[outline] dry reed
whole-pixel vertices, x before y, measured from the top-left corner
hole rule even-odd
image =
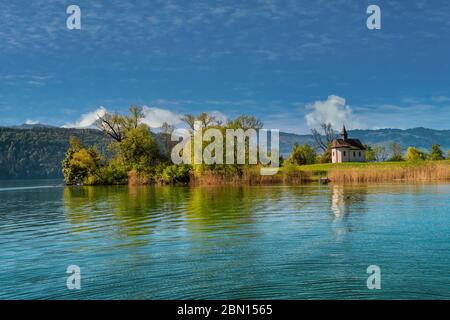
[[[303,171],[289,172],[280,172],[274,175],[261,175],[259,171],[253,172],[245,172],[241,175],[228,175],[212,171],[205,171],[199,174],[192,175],[190,181],[190,185],[220,185],[224,184],[255,185],[285,184],[304,184],[311,181],[311,174]]]
[[[328,173],[328,178],[334,183],[354,183],[381,182],[401,180],[408,181],[429,181],[438,180],[442,181],[446,180],[450,180],[450,164],[438,162],[421,162],[417,163],[404,163],[396,165],[387,165],[383,166],[377,165],[369,165],[362,167],[344,167],[331,169]]]

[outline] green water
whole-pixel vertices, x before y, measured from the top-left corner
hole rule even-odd
[[[450,184],[344,186],[289,186],[221,187],[63,187],[60,182],[50,181],[0,182],[0,299],[364,299],[450,299]],[[69,290],[66,285],[66,267],[74,264],[81,268],[81,290]],[[366,283],[368,275],[365,271],[370,264],[381,267],[381,290],[368,290]]]

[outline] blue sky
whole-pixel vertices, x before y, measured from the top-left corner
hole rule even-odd
[[[240,114],[254,114],[263,120],[265,127],[304,134],[320,120],[325,119],[337,124],[344,121],[350,128],[408,128],[420,126],[449,130],[450,108],[450,3],[446,1],[366,1],[344,0],[330,1],[270,0],[226,1],[205,0],[199,1],[144,0],[140,1],[47,0],[23,1],[0,2],[0,126],[36,122],[60,126],[84,126],[100,110],[125,112],[131,104],[146,106],[148,124],[156,126],[163,120],[175,122],[179,114],[209,111],[224,117],[234,117]],[[66,9],[71,3],[81,7],[81,30],[67,30],[66,25]],[[368,30],[366,26],[368,4],[377,4],[381,8],[382,30]]]

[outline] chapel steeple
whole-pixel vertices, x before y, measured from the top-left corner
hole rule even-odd
[[[344,141],[348,139],[348,134],[346,130],[345,125],[343,125],[343,128],[341,133],[341,137]]]

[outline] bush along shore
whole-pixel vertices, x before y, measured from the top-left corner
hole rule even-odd
[[[159,136],[163,138],[156,141],[150,128],[142,122],[143,116],[142,109],[132,106],[128,115],[112,114],[106,113],[98,118],[96,125],[102,132],[112,140],[108,152],[101,153],[93,146],[85,146],[75,137],[70,137],[69,146],[61,165],[66,185],[107,185],[180,184],[203,185],[238,184],[256,185],[261,184],[302,184],[314,182],[325,178],[332,183],[360,183],[394,181],[450,181],[450,160],[446,160],[438,145],[433,145],[429,154],[410,146],[404,155],[401,146],[395,143],[391,145],[391,157],[387,160],[387,150],[381,146],[367,146],[366,163],[349,163],[331,164],[330,141],[321,144],[323,148],[322,153],[317,153],[317,146],[295,145],[290,155],[284,160],[280,157],[280,169],[275,175],[261,175],[262,164],[249,164],[249,142],[246,136],[247,148],[243,149],[245,164],[173,164],[172,159],[172,151],[177,142],[172,141],[173,126],[165,124],[160,128]],[[228,129],[260,130],[264,125],[253,116],[241,116],[224,124],[205,112],[197,116],[185,115],[182,119],[187,126],[192,137],[194,133],[194,123],[200,123],[203,129],[213,128],[223,132]],[[329,131],[326,136],[332,138],[331,126],[327,125]],[[237,157],[239,151],[236,146],[232,153]],[[209,145],[202,139],[202,147]]]

